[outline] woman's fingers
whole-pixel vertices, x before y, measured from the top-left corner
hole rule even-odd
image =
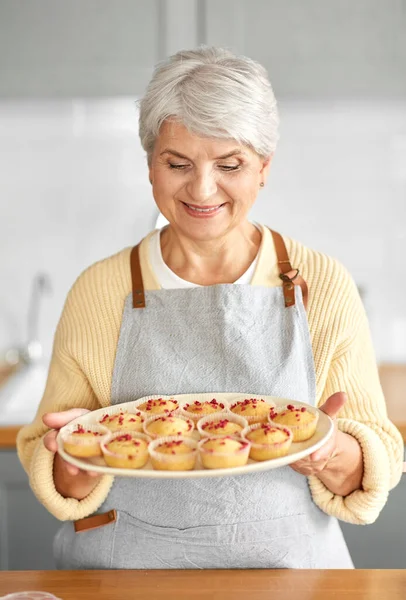
[[[70,410],[52,413],[45,413],[42,418],[43,421],[46,426],[52,428],[44,437],[43,442],[48,451],[56,453],[58,449],[58,445],[56,439],[60,428],[64,426],[73,420],[90,412],[86,409],[72,409]],[[85,474],[93,478],[100,477],[100,474],[93,471],[88,471],[82,470],[75,466],[67,462],[60,457],[59,465],[71,476],[76,476],[80,474]]]
[[[74,419],[88,413],[89,411],[85,409],[71,409],[71,410],[53,413],[45,413],[42,418],[43,421],[46,426],[52,428],[44,437],[44,444],[47,449],[52,452],[57,452],[57,446],[56,437],[59,429]]]
[[[347,395],[343,392],[337,392],[328,398],[324,404],[319,408],[334,421],[334,430],[332,435],[328,441],[320,448],[308,456],[290,465],[292,469],[302,474],[307,476],[321,472],[326,466],[337,454],[337,425],[335,419],[341,409],[347,400]]]
[[[65,461],[63,461],[63,464],[69,474],[73,476],[78,475],[80,470],[75,466],[70,464]]]
[[[50,430],[44,437],[44,438],[43,442],[47,450],[48,450],[55,453],[56,452],[58,447],[57,444],[56,439],[58,432],[54,430]]]
[[[69,474],[74,476],[80,474],[84,475],[84,474],[89,476],[93,478],[96,477],[100,476],[100,474],[93,471],[89,471],[80,469],[74,465],[71,464],[62,459],[62,463],[63,465],[66,469]]]
[[[309,456],[309,459],[314,462],[328,461],[336,447],[336,432],[337,430],[335,425],[335,429],[332,436],[330,438],[324,445]]]
[[[58,444],[57,446],[56,438],[59,432],[51,429],[45,436],[43,441],[46,449],[54,453],[56,453],[58,449]],[[80,470],[76,467],[68,463],[62,459],[61,463],[68,473],[72,475],[76,475]]]
[[[59,429],[67,424],[71,421],[90,412],[86,409],[81,409],[78,408],[65,411],[50,413],[45,413],[42,418],[45,425],[53,429]]]
[[[323,446],[313,453],[302,459],[290,465],[295,471],[307,476],[321,472],[325,468],[327,464],[335,455],[337,451],[337,428],[335,425],[335,431],[331,437]]]
[[[56,439],[60,428],[62,427],[71,421],[89,412],[87,409],[72,409],[71,410],[53,413],[47,413],[43,415],[43,421],[45,425],[53,428],[44,437],[43,442],[47,450],[56,453],[58,449],[58,445]],[[61,462],[66,470],[70,475],[75,475],[79,474],[80,470],[79,468],[63,460]],[[92,472],[86,472],[93,477],[97,476],[99,474]]]
[[[343,392],[337,392],[329,397],[323,405],[318,408],[331,418],[335,418],[341,409],[347,401],[347,395]]]

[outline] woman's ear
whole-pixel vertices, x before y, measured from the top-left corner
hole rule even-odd
[[[153,180],[153,172],[152,161],[150,158],[148,161],[148,167],[149,181],[152,186]]]
[[[260,172],[261,182],[265,183],[268,176],[271,164],[272,158],[273,160],[273,154],[272,154],[267,157],[261,159],[261,167]]]

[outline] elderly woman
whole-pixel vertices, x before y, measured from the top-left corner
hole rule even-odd
[[[170,225],[147,235],[135,249],[128,248],[88,268],[70,290],[57,330],[47,387],[35,421],[20,432],[18,452],[37,498],[60,520],[65,521],[55,539],[56,561],[61,568],[352,568],[352,563],[337,519],[357,524],[373,523],[401,476],[402,446],[400,434],[387,418],[365,312],[352,279],[339,262],[248,219],[248,213],[268,176],[278,137],[278,117],[275,99],[264,68],[254,61],[214,47],[176,53],[157,68],[140,105],[140,137],[147,156],[154,200]],[[200,392],[237,392],[279,396],[317,405],[335,420],[335,432],[326,444],[307,458],[286,467],[234,477],[181,479],[114,478],[80,471],[55,454],[57,429],[84,412],[154,394],[176,394]]]

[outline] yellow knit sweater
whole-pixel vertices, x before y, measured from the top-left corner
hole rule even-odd
[[[345,391],[349,398],[338,418],[339,429],[355,437],[362,447],[364,463],[363,488],[344,498],[331,493],[316,476],[308,477],[313,501],[325,512],[342,520],[359,524],[373,523],[386,501],[389,490],[399,482],[402,470],[403,444],[400,433],[388,419],[378,374],[366,316],[354,282],[341,264],[288,238],[284,238],[292,265],[299,268],[309,287],[308,318],[316,372],[317,402],[320,406],[334,392]],[[115,255],[91,266],[77,279],[68,296],[55,336],[53,353],[45,392],[33,423],[22,428],[19,433],[17,443],[19,457],[29,477],[32,489],[41,503],[59,520],[75,520],[90,515],[99,508],[107,496],[113,482],[113,476],[104,476],[94,490],[83,500],[64,498],[56,491],[53,480],[53,454],[45,449],[42,439],[47,430],[40,419],[44,413],[78,407],[94,410],[109,405],[113,368],[125,298],[131,291],[130,254],[131,248],[127,248]],[[262,228],[262,242],[252,285],[267,286],[280,285],[273,241],[268,228]],[[160,289],[149,262],[149,234],[141,243],[140,256],[144,285],[147,290]]]

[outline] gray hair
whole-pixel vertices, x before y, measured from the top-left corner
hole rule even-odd
[[[224,48],[212,47],[202,47],[189,51],[180,51],[157,65],[152,78],[140,103],[139,132],[142,145],[150,161],[156,139],[162,124],[168,117],[182,123],[189,131],[201,136],[219,138],[231,138],[250,147],[262,157],[266,157],[274,152],[279,137],[278,132],[279,119],[275,97],[265,69],[262,65],[251,59],[243,56],[237,56]]]

